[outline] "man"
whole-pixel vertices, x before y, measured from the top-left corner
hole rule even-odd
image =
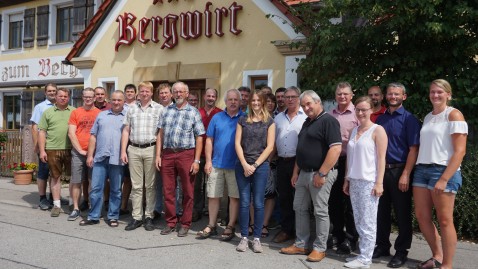
[[[172,104],[172,93],[171,86],[167,83],[163,83],[158,86],[159,102],[163,107],[166,107]]]
[[[274,111],[274,115],[276,116],[281,112],[285,111],[287,108],[286,104],[284,100],[284,94],[287,88],[281,87],[276,90],[275,94],[277,105],[276,109]]]
[[[196,176],[194,188],[194,203],[192,221],[194,222],[198,221],[201,217],[204,206],[204,181],[205,153],[201,154],[200,165],[200,170]],[[222,111],[222,109],[216,107],[216,102],[218,93],[216,89],[211,88],[207,88],[205,94],[204,93],[205,106],[199,109],[199,111],[205,130],[207,130],[210,122],[214,115]],[[205,145],[207,136],[203,135],[203,148]],[[188,97],[191,98],[191,95]]]
[[[95,94],[93,88],[85,88],[82,92],[83,106],[76,109],[71,113],[68,123],[68,136],[72,144],[71,157],[71,169],[72,173],[70,181],[70,194],[73,204],[73,209],[68,218],[69,221],[75,221],[80,215],[79,203],[81,191],[81,181],[91,181],[91,168],[88,167],[86,163],[86,158],[90,136],[90,130],[97,116],[100,112],[99,108],[94,107],[94,102]],[[84,197],[87,204],[88,203],[87,198],[89,197]],[[88,191],[88,187],[86,187],[86,191]]]
[[[389,107],[384,114],[378,117],[377,124],[383,126],[388,136],[388,145],[386,157],[386,166],[383,185],[384,185],[384,191],[382,196],[379,201],[379,205],[377,215],[377,235],[376,246],[372,258],[378,258],[382,256],[389,256],[391,244],[389,238],[391,230],[391,207],[393,207],[398,226],[398,236],[395,241],[394,247],[396,251],[394,256],[387,265],[388,267],[395,268],[401,267],[407,260],[408,250],[411,246],[412,238],[412,229],[411,204],[412,190],[410,187],[412,180],[412,171],[418,155],[419,141],[419,134],[421,126],[420,122],[409,112],[402,106],[407,97],[404,85],[400,83],[390,83],[387,87],[387,91],[386,96]]]
[[[383,96],[381,89],[379,86],[373,86],[368,89],[368,96],[372,99],[373,105],[372,109],[373,111],[370,117],[371,121],[375,123],[377,118],[381,115],[385,113],[386,109],[386,107],[382,104]]]
[[[237,157],[235,150],[235,135],[238,119],[245,114],[239,110],[240,98],[240,92],[234,89],[227,91],[224,99],[226,106],[226,111],[217,113],[208,124],[205,150],[206,160],[204,171],[209,177],[207,184],[207,189],[209,216],[209,223],[203,230],[198,233],[199,238],[206,238],[213,234],[217,233],[216,228],[217,218],[220,206],[220,201],[226,187],[230,199],[229,206],[229,222],[223,234],[221,239],[225,241],[231,240],[234,236],[235,228],[239,207],[239,193],[235,175],[235,164]]]
[[[298,139],[298,135],[307,116],[300,106],[299,95],[300,97],[300,89],[296,87],[289,87],[283,94],[286,106],[286,110],[283,113],[279,113],[274,119],[276,126],[276,141],[275,145],[278,156],[277,165],[277,188],[280,200],[281,227],[281,231],[274,237],[273,241],[277,243],[282,243],[295,237],[295,215],[293,206],[294,196],[294,189],[290,183],[293,173]]]
[[[333,186],[330,194],[329,207],[329,211],[332,228],[332,236],[329,241],[329,248],[337,245],[336,254],[350,254],[356,247],[358,236],[355,226],[352,207],[349,196],[344,194],[342,189],[346,171],[347,145],[352,131],[354,127],[358,126],[358,121],[356,117],[355,108],[352,102],[353,94],[351,85],[347,82],[339,82],[335,91],[335,99],[338,106],[331,110],[330,114],[337,119],[340,125],[340,129],[342,142],[342,149],[338,163],[338,172],[337,179]]]
[[[266,95],[270,93],[271,95],[272,93],[272,88],[268,86],[263,86],[260,90],[259,92],[264,95]]]
[[[196,108],[198,108],[199,100],[199,96],[197,92],[190,92],[188,99],[188,103],[192,106]]]
[[[249,98],[251,91],[251,89],[245,86],[242,86],[238,88],[238,89],[241,94],[241,102],[240,109],[247,114],[248,112],[248,104]]]
[[[105,111],[110,109],[111,108],[111,104],[106,101],[106,91],[103,87],[99,87],[99,86],[94,89],[95,95],[95,99],[94,106],[102,111]]]
[[[156,160],[156,167],[161,172],[161,176],[163,180],[163,192],[165,204],[165,216],[167,225],[161,232],[162,235],[167,235],[176,230],[176,225],[178,221],[176,214],[176,203],[175,198],[176,180],[179,174],[183,193],[183,214],[181,218],[181,227],[177,235],[181,237],[187,236],[192,220],[193,198],[195,176],[199,170],[200,158],[203,144],[201,135],[205,133],[204,127],[198,110],[190,106],[186,101],[189,93],[188,86],[182,82],[176,82],[172,87],[175,100],[175,104],[168,106],[162,115],[157,125],[159,130],[157,137]]]
[[[120,215],[126,215],[130,213],[128,209],[128,203],[132,187],[131,182],[130,174],[128,165],[124,165],[123,185],[122,189],[121,204],[120,211]],[[136,104],[136,100],[137,90],[136,86],[133,84],[127,84],[124,88],[124,94],[125,100],[123,105],[125,110],[124,113],[127,113],[128,108]]]
[[[296,216],[296,241],[291,247],[282,248],[280,252],[286,254],[307,254],[310,235],[310,206],[312,201],[316,227],[316,237],[313,243],[313,248],[306,260],[313,262],[319,262],[324,258],[327,247],[327,240],[329,229],[328,202],[331,188],[337,176],[336,164],[341,151],[342,145],[340,131],[340,125],[336,119],[324,111],[320,98],[314,91],[305,91],[300,96],[301,106],[308,117],[299,134],[297,149],[297,156],[291,183],[296,189],[294,200],[294,208]]]
[[[53,194],[53,207],[51,211],[51,217],[58,217],[62,211],[60,198],[61,190],[61,178],[62,172],[69,176],[71,167],[71,143],[68,137],[68,121],[72,112],[75,108],[68,105],[70,94],[69,90],[65,88],[58,88],[55,97],[55,105],[44,112],[38,125],[40,131],[38,141],[40,152],[40,160],[49,165],[51,176],[51,190]]]
[[[39,132],[38,127],[41,117],[45,110],[49,108],[54,106],[56,93],[57,89],[56,84],[49,83],[44,86],[44,91],[46,99],[40,103],[35,106],[30,120],[31,122],[32,136],[33,142],[34,152],[39,155],[38,134]],[[48,200],[46,195],[47,181],[49,178],[49,169],[47,163],[43,162],[39,159],[38,169],[37,174],[37,183],[40,200],[38,207],[42,210],[46,210],[50,209],[52,205],[50,203],[53,199]],[[51,196],[51,189],[50,194]]]
[[[124,164],[128,164],[131,176],[132,186],[131,196],[133,209],[132,214],[133,220],[124,229],[130,231],[140,227],[143,223],[143,213],[145,218],[144,223],[145,230],[150,231],[155,229],[152,221],[155,204],[155,176],[156,172],[155,167],[156,126],[160,116],[163,106],[153,101],[152,102],[153,90],[153,86],[151,82],[142,82],[138,85],[139,95],[139,102],[128,108],[124,121],[124,126],[121,138],[121,159]],[[145,189],[146,204],[144,212],[143,210],[143,184]]]
[[[108,225],[112,227],[117,227],[120,213],[121,195],[121,184],[123,177],[124,170],[123,163],[120,157],[121,151],[121,141],[117,139],[122,133],[124,117],[126,112],[124,106],[125,94],[119,90],[112,93],[110,97],[112,107],[110,110],[101,112],[96,119],[91,130],[91,135],[89,141],[87,163],[89,167],[94,168],[92,178],[90,199],[91,201],[91,208],[87,218],[79,223],[80,226],[84,226],[98,224],[100,219],[103,202],[103,195],[105,182],[108,178],[110,183],[109,196],[109,202],[107,218]]]

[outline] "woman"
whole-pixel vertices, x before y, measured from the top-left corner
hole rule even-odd
[[[236,162],[235,172],[239,190],[240,198],[240,212],[239,210],[241,234],[242,238],[236,250],[242,252],[247,251],[248,243],[249,205],[252,199],[254,210],[254,220],[255,218],[254,230],[253,251],[257,253],[263,252],[260,240],[264,217],[264,199],[266,184],[269,176],[270,170],[268,158],[273,149],[275,137],[275,125],[266,108],[266,101],[265,97],[254,92],[248,103],[249,113],[239,119],[236,131],[235,144],[236,152],[238,156],[238,162]]]
[[[458,110],[448,106],[448,102],[451,100],[452,92],[450,84],[446,80],[438,79],[431,82],[429,96],[433,109],[425,118],[420,134],[420,147],[412,185],[415,207],[415,213],[421,230],[432,252],[432,257],[426,261],[420,263],[417,267],[423,269],[439,267],[445,269],[451,268],[457,242],[457,236],[453,221],[453,211],[456,194],[462,183],[460,166],[466,151],[466,144],[468,128],[462,113]],[[441,230],[441,238],[432,220],[432,210],[434,206]]]
[[[347,147],[347,170],[343,188],[345,194],[350,195],[353,211],[355,225],[360,238],[359,245],[360,251],[360,255],[352,258],[347,258],[344,266],[350,268],[369,268],[371,262],[376,240],[377,214],[379,197],[383,194],[383,180],[385,169],[385,159],[388,140],[386,133],[383,127],[373,123],[370,118],[372,112],[373,102],[368,96],[357,98],[355,105],[355,110],[356,116],[359,122],[359,126],[355,127],[352,132]]]

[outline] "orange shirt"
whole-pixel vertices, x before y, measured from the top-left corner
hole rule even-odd
[[[68,124],[71,125],[75,125],[77,128],[75,133],[80,145],[83,150],[87,150],[90,136],[90,130],[94,123],[97,116],[101,111],[97,108],[93,106],[90,110],[86,110],[82,107],[77,108],[71,113]]]

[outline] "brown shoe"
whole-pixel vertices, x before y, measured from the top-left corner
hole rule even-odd
[[[286,233],[287,232],[282,231],[280,232],[274,237],[273,242],[278,243],[282,243],[291,239],[293,239],[293,237]]]
[[[319,262],[326,256],[325,252],[320,252],[316,250],[313,250],[307,257],[307,261],[314,262]]]
[[[285,248],[281,248],[280,251],[280,253],[284,254],[293,255],[307,255],[308,251],[304,248],[300,248],[295,246],[296,245],[292,245],[290,246]]]

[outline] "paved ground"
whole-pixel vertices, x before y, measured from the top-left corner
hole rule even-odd
[[[230,242],[221,242],[216,238],[204,240],[195,240],[195,233],[206,225],[205,218],[193,225],[187,237],[179,238],[174,234],[167,236],[160,235],[158,230],[147,232],[142,228],[128,232],[123,230],[130,217],[120,219],[120,228],[111,228],[102,221],[99,225],[88,227],[80,227],[77,221],[68,223],[66,213],[57,218],[51,218],[48,212],[41,211],[37,207],[38,198],[35,185],[19,186],[12,184],[10,178],[0,178],[0,268],[136,268],[248,268],[342,268],[345,257],[337,255],[333,250],[329,250],[325,259],[319,263],[310,263],[305,260],[305,256],[289,256],[278,253],[278,249],[292,243],[278,244],[269,242],[276,231],[272,231],[271,236],[263,241],[264,253],[256,254],[251,251],[239,253],[234,250],[240,239],[237,238]],[[460,241],[455,258],[455,268],[478,268],[478,245]],[[414,240],[406,268],[414,268],[418,261],[427,259],[431,256],[426,243],[417,236]],[[388,257],[374,262],[371,268],[387,268]],[[64,198],[69,195],[65,187],[62,191]],[[158,226],[164,227],[165,223],[161,221]]]

